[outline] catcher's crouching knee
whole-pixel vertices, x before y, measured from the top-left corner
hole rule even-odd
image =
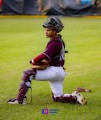
[[[34,76],[32,77],[34,78],[36,74],[36,70],[34,69],[29,69],[31,70],[27,70],[23,72],[22,80],[26,82],[26,81],[30,80],[30,76]]]

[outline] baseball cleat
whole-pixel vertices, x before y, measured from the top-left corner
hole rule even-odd
[[[76,91],[72,93],[72,95],[77,97],[77,102],[81,104],[82,105],[86,105],[87,104],[87,100],[78,92]]]
[[[26,104],[26,99],[28,98],[24,97],[22,101],[19,102],[17,99],[9,99],[7,102],[10,104],[24,104],[22,105]]]
[[[18,100],[16,99],[9,99],[7,102],[10,104],[19,104]]]

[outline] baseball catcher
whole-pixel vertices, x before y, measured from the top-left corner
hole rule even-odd
[[[40,54],[30,61],[31,67],[32,65],[31,69],[27,70],[26,69],[23,73],[22,79],[17,97],[14,99],[9,99],[8,102],[10,104],[26,104],[26,94],[31,86],[32,80],[47,81],[48,81],[52,91],[52,97],[53,101],[57,102],[72,103],[78,103],[82,105],[86,104],[87,102],[83,96],[79,93],[76,91],[71,94],[64,94],[63,91],[63,86],[64,78],[66,74],[64,70],[65,56],[66,51],[65,50],[65,44],[63,40],[61,35],[57,33],[61,32],[64,27],[62,23],[59,18],[55,17],[51,17],[46,20],[46,21],[43,25],[43,26],[45,29],[46,37],[49,38],[49,41],[47,45],[46,46],[45,51],[44,51]]]

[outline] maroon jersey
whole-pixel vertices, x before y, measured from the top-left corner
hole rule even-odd
[[[46,50],[41,54],[44,54],[50,61],[50,66],[63,66],[64,64],[64,55],[65,51],[64,47],[65,49],[65,45],[63,41],[62,39],[61,41],[61,36],[59,35],[57,36],[48,42],[47,47],[46,45]]]

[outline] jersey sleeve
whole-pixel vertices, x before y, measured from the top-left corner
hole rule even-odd
[[[44,54],[41,54],[39,55],[33,59],[34,64],[36,64],[40,62],[44,59],[48,59],[47,58]]]
[[[50,60],[52,60],[58,53],[59,55],[59,51],[60,52],[62,48],[62,44],[59,42],[51,42],[53,43],[49,44],[45,51],[41,54],[43,54]]]

